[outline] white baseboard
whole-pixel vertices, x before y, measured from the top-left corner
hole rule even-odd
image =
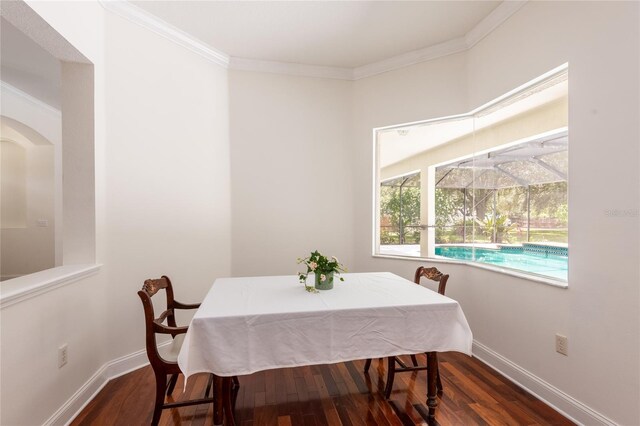
[[[83,386],[44,423],[45,426],[69,425],[82,410],[102,389],[109,381],[137,369],[149,364],[146,352],[146,350],[140,350],[111,361],[103,365]],[[160,346],[168,344],[171,342],[166,342]]]
[[[552,385],[475,340],[474,339],[472,350],[474,356],[492,368],[517,385],[538,398],[571,420],[579,424],[593,426],[597,425],[616,426],[615,422],[594,410]]]
[[[594,410],[557,388],[531,373],[477,341],[473,340],[473,355],[517,385],[546,403],[576,423],[586,425],[616,426],[615,422]],[[147,365],[148,361],[145,349],[116,359],[105,364],[62,406],[43,424],[46,426],[68,425],[110,380]]]

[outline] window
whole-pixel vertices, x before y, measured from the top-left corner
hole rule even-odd
[[[376,162],[376,214],[374,254],[396,256],[455,260],[526,273],[554,280],[566,281],[568,258],[568,94],[568,72],[565,65],[468,114],[425,121],[407,126],[394,126],[376,130],[377,155]]]
[[[412,173],[412,174],[386,180],[380,183],[380,243],[386,253],[413,255],[419,254],[420,234],[420,173]]]

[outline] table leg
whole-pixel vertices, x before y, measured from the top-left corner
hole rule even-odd
[[[438,367],[437,352],[427,352],[427,362],[428,366],[427,375],[427,404],[429,412],[429,420],[433,420],[435,417],[436,408],[438,404],[437,397],[437,379]]]

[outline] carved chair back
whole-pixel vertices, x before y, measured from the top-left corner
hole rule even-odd
[[[415,284],[420,284],[421,277],[424,277],[428,279],[439,283],[438,288],[438,293],[445,295],[446,285],[450,275],[444,274],[434,267],[427,268],[422,266],[416,270],[414,280]]]
[[[146,331],[146,349],[149,360],[154,370],[166,370],[171,367],[177,367],[177,363],[165,361],[160,355],[157,348],[156,334],[170,334],[173,338],[178,334],[185,333],[188,327],[177,327],[175,317],[174,308],[177,307],[174,298],[173,288],[170,280],[166,275],[158,279],[149,279],[145,280],[142,288],[138,293],[143,305]],[[157,317],[155,317],[154,306],[151,298],[157,294],[161,290],[165,290],[166,296],[166,309]],[[163,325],[165,320],[168,325]]]

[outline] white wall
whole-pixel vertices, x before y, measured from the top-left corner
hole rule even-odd
[[[13,228],[22,228],[26,227],[27,206],[27,146],[18,143],[11,139],[4,139],[6,136],[6,129],[2,127],[2,134],[3,138],[0,142],[0,158],[1,162],[0,189],[1,198],[0,203],[1,210],[0,217],[0,225],[2,229]]]
[[[235,276],[281,274],[294,274],[300,269],[295,260],[316,249],[330,256],[335,255],[349,267],[353,265],[352,256],[352,219],[353,215],[351,122],[352,102],[351,82],[238,71],[230,71],[230,118],[232,174],[232,271]]]
[[[95,224],[95,147],[94,138],[95,132],[94,91],[94,67],[89,64],[69,62],[63,62],[61,68],[61,82],[62,130],[63,142],[62,146],[63,198],[63,264],[86,264],[93,263],[96,257]]]
[[[491,291],[501,294],[509,308],[501,307],[494,312],[494,320],[475,329],[478,340],[579,400],[621,424],[640,424],[640,322],[639,223],[638,219],[640,171],[639,157],[640,75],[640,5],[636,3],[589,2],[585,3],[544,3],[531,2],[469,53],[470,103],[483,102],[517,81],[522,82],[565,62],[569,62],[569,246],[569,289],[564,291],[528,285],[518,289],[520,283],[501,277],[491,278]],[[569,336],[569,358],[554,353],[553,337],[556,332]],[[635,209],[635,217],[614,217],[606,215],[606,210]],[[474,269],[469,279],[479,282],[492,276]],[[480,318],[486,316],[476,303],[469,310],[469,315]],[[513,61],[519,54],[523,61]]]
[[[110,358],[141,349],[143,343],[142,306],[136,294],[146,278],[169,275],[176,287],[176,298],[181,301],[200,301],[216,278],[230,275],[230,197],[227,71],[182,47],[118,16],[106,13],[106,85],[107,145],[104,152],[106,164],[106,228],[108,232],[105,267],[109,277],[109,304],[119,307],[119,314],[112,320]]]
[[[639,229],[637,216],[613,217],[606,215],[606,210],[638,210],[639,198],[638,106],[639,44],[638,25],[639,7],[637,3],[529,2],[508,21],[468,52],[356,82],[356,145],[361,154],[356,157],[356,267],[360,270],[391,270],[409,278],[419,262],[379,259],[370,257],[371,225],[371,128],[392,124],[464,112],[492,99],[565,62],[569,62],[569,105],[570,153],[569,181],[570,243],[569,289],[565,290],[476,268],[439,264],[453,275],[447,292],[462,303],[476,340],[596,411],[621,424],[639,424],[639,333]],[[569,357],[554,352],[555,332],[569,336]],[[398,81],[416,90],[397,94]],[[389,92],[401,99],[385,102]]]
[[[107,361],[105,336],[106,330],[106,276],[104,272],[12,305],[2,307],[0,311],[0,322],[2,340],[1,355],[0,408],[0,424],[21,425],[41,424],[59,409]],[[101,56],[102,8],[96,3],[34,2],[29,5],[40,13],[68,41],[81,49],[84,55],[100,66]],[[62,369],[57,368],[57,350],[64,343],[68,343],[69,363]],[[100,106],[103,101],[96,89],[96,126],[104,130]],[[44,23],[27,20],[31,15],[20,15],[26,18],[22,22],[26,27]],[[32,125],[35,130],[48,137],[48,133]],[[96,130],[96,140],[99,145],[103,140]],[[47,122],[40,118],[37,123],[42,124]],[[61,132],[56,137],[61,141]]]
[[[154,33],[107,12],[97,3],[55,2],[32,2],[31,6],[51,25],[93,62],[95,70],[95,217],[96,261],[103,266],[98,274],[4,308],[0,311],[2,332],[1,424],[41,424],[53,414],[107,362],[144,348],[143,309],[136,294],[146,278],[167,274],[174,280],[178,301],[200,301],[216,277],[230,275],[230,205],[227,72],[197,55]],[[69,363],[61,369],[57,369],[57,347],[68,342]]]
[[[105,328],[104,314],[105,308],[103,292],[104,280],[102,276],[93,276],[16,304],[3,307],[0,313],[2,342],[1,349],[1,402],[0,423],[4,425],[41,425],[51,416],[98,371],[107,360],[105,353],[106,342],[104,338]],[[57,348],[64,343],[68,344],[68,365],[58,370]]]

